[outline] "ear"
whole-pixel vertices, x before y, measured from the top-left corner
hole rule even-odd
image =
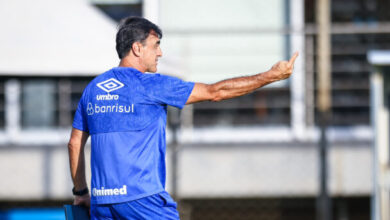
[[[142,44],[139,42],[134,42],[132,45],[132,50],[135,56],[139,57],[140,55],[141,57],[142,51]]]

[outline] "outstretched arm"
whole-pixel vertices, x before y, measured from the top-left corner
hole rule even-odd
[[[296,52],[289,61],[281,61],[275,64],[269,71],[250,76],[240,77],[225,80],[212,84],[196,83],[190,96],[186,104],[190,104],[203,101],[220,101],[225,99],[229,99],[247,94],[257,89],[270,83],[288,78],[292,73],[295,61],[298,56],[298,52]]]
[[[73,127],[70,140],[68,144],[69,160],[70,165],[71,175],[74,185],[76,192],[87,188],[85,173],[85,167],[84,148],[89,135],[88,133],[74,128]],[[75,196],[74,203],[76,205],[81,205],[90,206],[90,196],[91,195],[87,194],[82,196]]]

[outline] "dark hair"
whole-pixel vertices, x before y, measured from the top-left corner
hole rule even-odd
[[[127,55],[131,49],[134,42],[139,42],[144,43],[150,32],[154,31],[161,40],[162,36],[162,32],[159,27],[148,20],[144,18],[140,17],[135,17],[131,16],[133,17],[128,17],[121,20],[118,27],[118,31],[116,37],[116,48],[119,58],[121,59]]]

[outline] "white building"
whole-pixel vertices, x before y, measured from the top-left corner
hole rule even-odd
[[[216,0],[211,1],[201,0],[95,0],[91,1],[71,0],[48,0],[26,1],[0,1],[0,25],[2,29],[0,36],[0,174],[3,178],[0,182],[0,199],[6,201],[32,201],[47,199],[62,201],[72,199],[66,144],[69,137],[72,118],[83,88],[92,77],[118,64],[115,48],[116,22],[107,16],[120,6],[132,8],[158,24],[163,30],[162,48],[164,55],[158,70],[163,73],[178,76],[186,80],[208,82],[266,71],[279,60],[289,58],[293,51],[300,51],[292,78],[267,87],[239,99],[215,103],[202,103],[184,108],[181,115],[181,127],[178,133],[180,150],[178,156],[177,196],[182,199],[205,198],[282,198],[300,197],[315,198],[318,191],[318,178],[319,162],[317,150],[319,134],[315,121],[314,95],[314,60],[313,37],[315,33],[305,26],[304,1]],[[329,185],[332,196],[339,197],[370,196],[372,186],[371,179],[371,129],[368,123],[346,124],[349,126],[333,126],[329,128]],[[168,190],[172,191],[172,182],[168,176]],[[168,175],[172,168],[168,154]],[[168,130],[168,142],[173,138]]]

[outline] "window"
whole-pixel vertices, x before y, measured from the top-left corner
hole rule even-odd
[[[345,29],[349,29],[352,33],[333,33],[331,37],[332,87],[331,96],[332,94],[331,119],[330,124],[336,126],[369,125],[370,121],[369,111],[370,107],[369,92],[369,76],[372,69],[367,60],[367,52],[374,49],[390,49],[390,30],[380,23],[384,21],[390,21],[389,13],[384,13],[384,9],[389,6],[389,2],[381,0],[374,1],[362,0],[356,0],[352,1],[342,0],[342,1],[331,1],[332,25],[335,28],[342,24]],[[311,0],[306,0],[305,3],[306,22],[309,26],[315,22],[315,1]],[[312,58],[315,64],[316,46],[314,42],[314,50],[305,52],[314,56]],[[315,106],[315,123],[319,124],[319,112]],[[315,39],[317,35],[307,35],[307,39]],[[352,32],[358,27],[361,27],[356,33]],[[314,79],[317,74],[314,67]],[[314,95],[317,96],[317,90],[315,89]],[[363,27],[370,25],[369,29]],[[314,87],[317,88],[316,82]]]
[[[74,77],[70,78],[66,77],[36,77],[32,78],[21,78],[21,95],[20,99],[21,107],[21,125],[23,129],[38,128],[44,128],[67,127],[71,126],[74,114],[77,108],[79,100],[84,89],[92,78],[90,77]]]
[[[211,102],[205,102],[194,105],[194,125],[198,127],[215,125],[213,126],[226,125],[249,125],[249,126],[269,124],[276,125],[285,125],[290,123],[290,92],[288,87],[282,88],[274,88],[262,89],[251,94],[236,98],[215,103]]]
[[[190,81],[206,83],[211,83],[230,78],[255,74],[261,71],[266,71],[276,62],[285,58],[288,47],[287,38],[282,31],[286,25],[286,1],[225,1],[222,8],[220,1],[208,1],[208,7],[204,7],[196,1],[176,1],[168,0],[161,4],[160,13],[160,24],[164,31],[164,38],[162,44],[165,58],[178,68],[176,74],[170,72],[166,74],[173,74]],[[205,102],[194,104],[191,110],[193,118],[189,120],[195,127],[224,126],[228,127],[237,126],[290,125],[290,88],[287,80],[241,97],[216,103],[212,102]]]
[[[23,79],[22,82],[21,110],[22,112],[22,127],[26,128],[37,127],[54,127],[57,123],[57,108],[58,104],[56,82],[51,79]]]
[[[78,106],[79,101],[83,92],[85,88],[92,79],[92,77],[80,77],[76,78],[70,78],[71,84],[71,89],[70,98],[71,104],[70,102],[71,112],[71,121],[68,121],[68,122],[70,126],[73,121],[73,118]]]
[[[331,6],[331,12],[332,22],[353,22],[357,23],[370,22],[375,22],[390,21],[390,14],[388,13],[388,9],[390,6],[390,2],[387,0],[334,0],[330,2]],[[315,23],[315,0],[305,0],[305,19],[307,23]]]
[[[108,16],[114,20],[118,22],[123,18],[129,16],[142,16],[142,1],[140,0],[122,0],[118,1],[112,0],[92,0],[91,2]]]

